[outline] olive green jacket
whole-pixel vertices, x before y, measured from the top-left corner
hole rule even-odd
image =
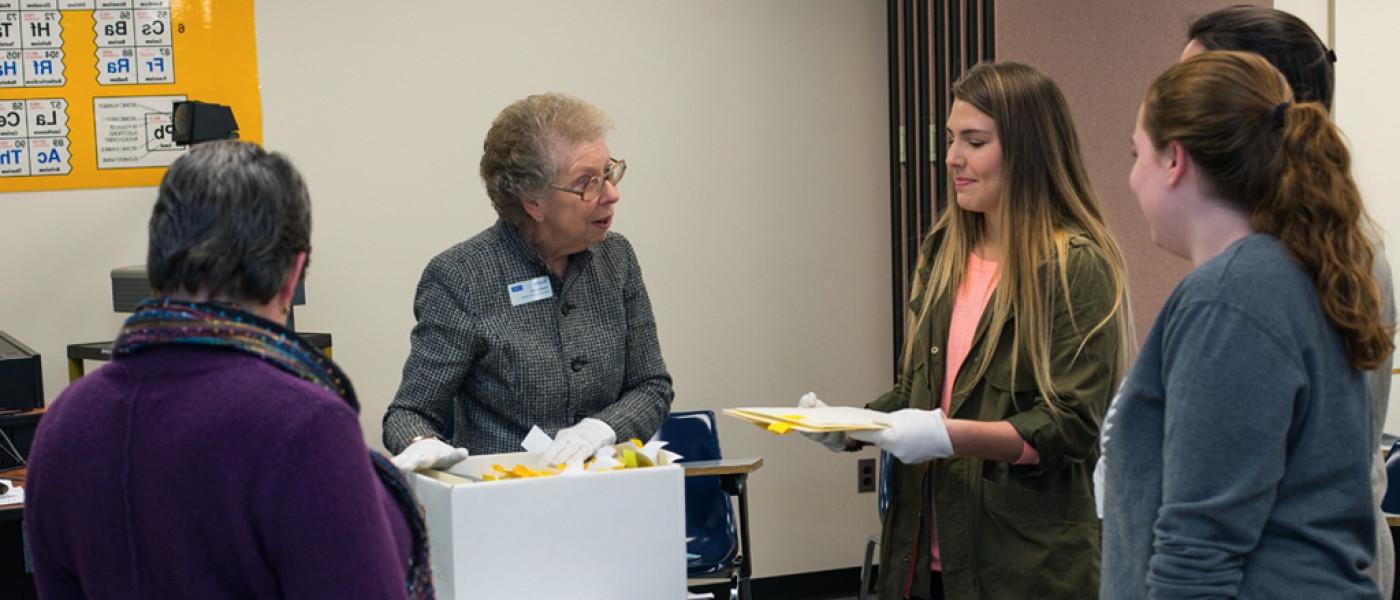
[[[948,418],[1009,422],[1039,454],[1040,464],[1019,466],[980,458],[956,457],[919,464],[893,463],[889,485],[890,502],[884,519],[880,568],[880,599],[903,598],[906,589],[920,597],[930,586],[928,512],[930,493],[935,501],[944,590],[948,599],[1094,598],[1098,594],[1100,525],[1095,513],[1091,477],[1097,456],[1097,439],[1102,418],[1119,381],[1119,329],[1112,320],[1076,352],[1093,326],[1112,308],[1114,300],[1113,272],[1102,250],[1085,235],[1071,236],[1067,264],[1071,303],[1067,304],[1052,266],[1043,271],[1043,279],[1051,288],[1051,372],[1058,400],[1053,410],[1038,393],[1030,363],[1023,357],[1012,375],[1012,339],[1015,323],[1008,322],[992,356],[985,336],[993,318],[989,305],[977,327],[971,350],[958,373],[947,414]],[[870,403],[869,408],[889,412],[908,407],[928,410],[936,407],[935,390],[942,391],[946,359],[941,352],[947,341],[953,294],[935,299],[929,316],[915,333],[914,353],[894,389]],[[941,236],[936,234],[924,242],[920,253],[931,258]],[[981,363],[992,361],[980,378]],[[922,298],[914,297],[911,306],[920,306]]]

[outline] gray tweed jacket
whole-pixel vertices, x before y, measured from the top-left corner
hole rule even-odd
[[[652,310],[634,251],[624,236],[609,232],[604,241],[570,258],[562,281],[551,273],[536,251],[504,220],[435,257],[426,267],[417,288],[414,309],[416,321],[400,387],[383,420],[384,443],[389,452],[398,453],[417,435],[438,434],[475,454],[514,452],[533,424],[552,435],[588,416],[602,420],[615,430],[619,440],[650,437],[667,417],[673,396],[672,381],[662,359]],[[506,286],[548,275],[554,297],[513,306]]]

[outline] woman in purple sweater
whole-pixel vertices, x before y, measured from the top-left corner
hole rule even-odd
[[[357,417],[358,405],[349,380],[332,361],[282,325],[309,253],[310,205],[304,182],[286,158],[249,143],[227,141],[196,145],[170,167],[161,185],[149,225],[148,273],[159,298],[145,302],[124,326],[113,348],[113,362],[71,385],[56,401],[39,428],[29,465],[27,524],[39,594],[45,598],[420,598],[432,596],[422,518],[400,474],[382,457],[366,450]]]

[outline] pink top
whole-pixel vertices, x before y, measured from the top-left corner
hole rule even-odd
[[[954,299],[945,350],[946,363],[940,405],[945,414],[949,411],[953,386],[962,364],[970,353],[974,334],[996,285],[998,277],[998,264],[969,253],[965,277],[958,288]]]
[[[946,362],[940,405],[946,416],[950,406],[954,383],[963,363],[971,351],[976,330],[998,281],[999,270],[997,262],[983,259],[970,252],[965,276],[958,288],[954,298],[947,341],[944,351]],[[1024,441],[1021,455],[1014,464],[1038,464],[1039,456],[1034,448]],[[934,570],[942,570],[935,525],[931,541],[931,565]],[[936,509],[930,507],[930,521],[936,524]]]
[[[958,289],[954,300],[945,352],[946,358],[944,379],[940,405],[946,416],[950,406],[953,385],[963,363],[970,352],[974,334],[997,283],[999,271],[997,262],[980,258],[974,254],[969,254],[966,274]],[[1035,448],[1023,441],[1022,454],[1014,464],[1038,464],[1039,456]]]

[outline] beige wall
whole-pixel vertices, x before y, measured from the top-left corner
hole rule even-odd
[[[1331,0],[1276,0],[1271,4],[1275,8],[1290,13],[1298,17],[1314,29],[1329,46],[1334,45],[1333,32],[1331,26]]]
[[[1400,184],[1400,172],[1395,167],[1396,157],[1395,144],[1400,138],[1400,120],[1397,116],[1397,100],[1400,96],[1400,81],[1396,77],[1396,65],[1400,63],[1400,38],[1395,35],[1396,23],[1400,23],[1400,3],[1389,0],[1334,0],[1333,44],[1338,57],[1336,65],[1335,119],[1351,144],[1354,175],[1371,215],[1385,232],[1389,262],[1394,270],[1400,263],[1400,205],[1396,199]],[[1392,381],[1390,406],[1385,431],[1400,434],[1400,386]]]
[[[380,416],[394,392],[408,347],[413,285],[430,256],[489,225],[494,218],[474,171],[481,139],[494,113],[514,98],[549,89],[571,92],[603,106],[619,124],[610,145],[630,166],[616,227],[634,242],[646,273],[680,409],[787,403],[811,388],[833,403],[860,404],[887,386],[890,367],[884,3],[840,0],[512,2],[420,2],[400,11],[350,9],[331,1],[264,0],[256,4],[266,144],[291,155],[308,177],[315,206],[314,263],[308,284],[309,304],[297,312],[301,328],[335,333],[337,359],[351,372],[364,404],[366,440],[378,446]],[[1188,265],[1154,248],[1126,183],[1132,118],[1148,81],[1176,59],[1189,18],[1229,2],[1047,2],[1004,0],[998,4],[999,57],[1031,63],[1057,79],[1071,102],[1101,199],[1128,255],[1139,330],[1145,332],[1161,303]],[[50,399],[65,385],[64,345],[110,338],[122,318],[110,311],[109,269],[144,260],[144,230],[152,189],[0,194],[0,274],[0,326],[42,352],[46,387]],[[763,456],[767,465],[751,480],[755,563],[759,577],[859,565],[863,541],[877,526],[873,496],[854,494],[854,455],[831,455],[801,440],[774,437],[722,416],[722,441],[727,455]],[[1393,3],[1377,0],[1338,10],[1339,120],[1357,146],[1357,176],[1381,225],[1400,231],[1400,211],[1377,201],[1400,182],[1386,164],[1385,142],[1400,137],[1388,100],[1400,92],[1376,73],[1399,54],[1394,37],[1371,30],[1400,20]]]
[[[413,289],[422,268],[433,254],[489,226],[495,218],[475,173],[483,135],[495,113],[515,98],[550,89],[570,92],[604,107],[618,123],[610,147],[630,163],[615,227],[631,239],[642,262],[681,409],[794,403],[808,389],[835,403],[862,404],[888,387],[890,370],[888,210],[884,3],[835,0],[453,2],[434,0],[368,9],[326,0],[261,0],[256,15],[266,144],[291,156],[307,176],[314,203],[313,263],[308,282],[308,304],[297,312],[300,328],[334,333],[336,359],[350,372],[363,403],[362,423],[368,442],[379,445],[380,419],[396,388],[408,347]],[[47,395],[55,396],[66,382],[62,358],[67,343],[110,339],[121,318],[111,312],[108,269],[144,261],[144,226],[154,191],[146,189],[0,195],[0,273],[0,326],[44,353]],[[797,437],[780,438],[721,416],[722,444],[727,455],[764,457],[767,465],[752,478],[754,561],[757,576],[855,566],[861,562],[864,539],[878,527],[874,495],[856,495],[855,455],[834,455]]]

